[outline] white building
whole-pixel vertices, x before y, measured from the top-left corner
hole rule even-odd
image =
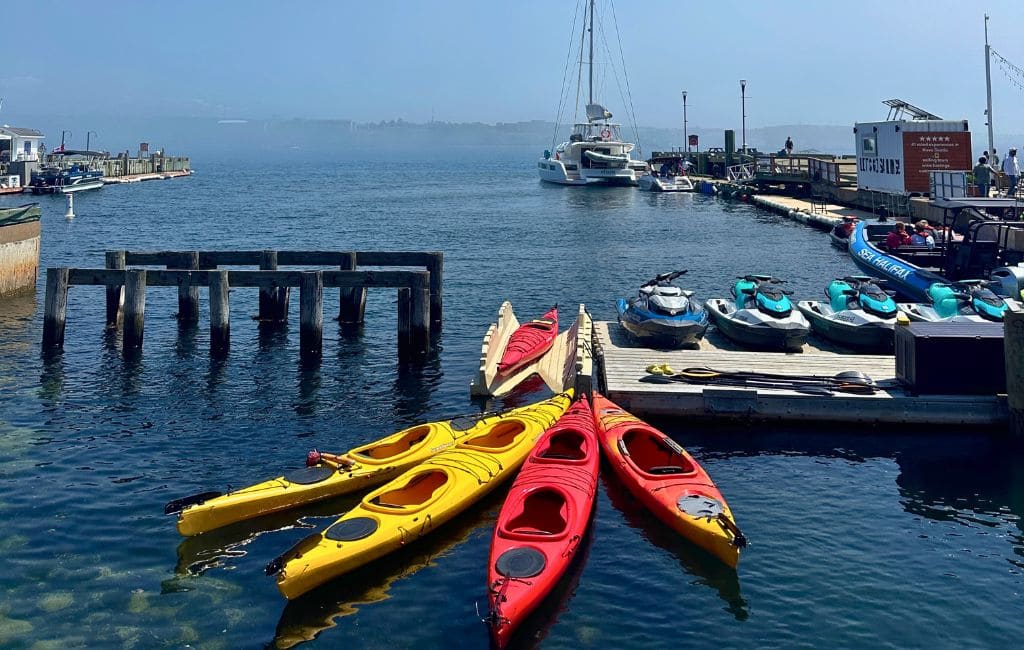
[[[0,162],[35,161],[40,160],[39,147],[45,136],[39,131],[34,129],[12,127],[4,124],[0,129]]]

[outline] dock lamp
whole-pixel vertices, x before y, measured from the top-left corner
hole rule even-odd
[[[746,116],[745,109],[745,88],[747,83],[745,79],[740,79],[741,93],[741,120],[742,128],[741,132],[742,144],[742,151],[745,156],[747,152],[747,147],[745,127],[745,120]]]
[[[689,153],[690,151],[687,129],[687,91],[682,91],[683,107],[683,120],[684,140],[684,144],[686,153]]]

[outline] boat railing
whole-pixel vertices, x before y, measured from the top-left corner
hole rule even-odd
[[[734,165],[727,168],[727,178],[731,181],[740,181],[753,179],[755,177],[756,169],[755,163],[744,163],[742,164]]]

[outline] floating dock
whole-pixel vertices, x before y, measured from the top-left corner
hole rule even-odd
[[[733,420],[758,420],[954,426],[1002,425],[1009,419],[1006,395],[912,395],[902,388],[884,388],[872,395],[835,394],[831,396],[806,395],[791,390],[720,387],[680,382],[664,383],[641,382],[650,364],[668,364],[676,371],[691,367],[707,367],[727,371],[752,371],[794,375],[817,375],[830,377],[844,371],[861,371],[884,385],[895,384],[895,356],[847,354],[816,347],[797,354],[754,352],[732,349],[711,330],[699,350],[660,351],[634,346],[616,322],[599,321],[594,323],[594,353],[600,387],[609,398],[639,415],[707,418]]]

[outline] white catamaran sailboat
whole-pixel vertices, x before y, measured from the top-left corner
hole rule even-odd
[[[588,101],[586,108],[586,122],[576,123],[568,141],[557,146],[553,153],[547,149],[538,163],[540,180],[567,185],[603,184],[608,185],[637,185],[637,179],[647,171],[647,165],[644,161],[633,160],[630,155],[636,144],[622,140],[620,125],[609,121],[613,116],[604,106],[595,102],[593,97],[594,75],[594,0],[589,1],[589,18],[585,17],[585,28],[589,33],[589,67]]]

